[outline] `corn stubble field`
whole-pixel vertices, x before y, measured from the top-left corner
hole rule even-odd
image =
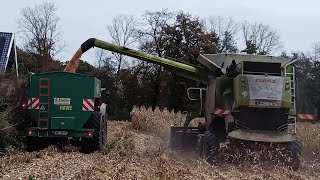
[[[241,164],[231,163],[224,163],[219,166],[212,166],[203,160],[199,158],[195,152],[185,151],[173,151],[167,148],[171,124],[181,124],[184,120],[184,115],[179,112],[178,113],[170,112],[165,109],[161,111],[158,108],[153,111],[149,109],[135,107],[132,112],[132,122],[112,121],[108,121],[108,144],[102,151],[91,154],[83,154],[75,147],[66,147],[62,149],[58,149],[53,146],[41,151],[29,153],[25,152],[7,155],[1,158],[0,163],[0,171],[2,179],[320,179],[320,163],[317,158],[320,154],[320,128],[319,124],[304,123],[299,123],[298,130],[299,135],[304,145],[301,167],[297,172],[292,171],[277,164],[262,164],[243,161]]]

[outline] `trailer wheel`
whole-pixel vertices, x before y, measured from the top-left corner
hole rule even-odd
[[[100,112],[94,112],[89,118],[85,125],[84,124],[84,128],[94,129],[93,136],[92,138],[82,138],[81,141],[81,151],[84,153],[91,153],[95,151],[100,149],[103,145],[104,138],[103,138],[105,135],[105,131],[103,127],[105,124],[104,118],[102,116]]]
[[[288,152],[289,156],[289,160],[287,161],[289,166],[295,171],[297,171],[299,169],[300,163],[300,159],[302,147],[302,143],[300,141],[296,140],[297,141],[294,141],[288,144],[287,148],[289,153]]]
[[[203,142],[202,150],[201,154],[202,158],[206,159],[210,164],[213,164],[218,154],[219,148],[219,143],[218,139],[214,134],[212,131],[206,131],[204,134],[202,142]]]

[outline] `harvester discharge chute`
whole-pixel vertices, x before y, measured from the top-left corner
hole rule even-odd
[[[176,148],[184,148],[188,146],[198,147],[202,156],[209,157],[219,152],[219,143],[224,142],[229,139],[234,140],[273,143],[278,143],[286,147],[291,158],[290,164],[294,169],[298,169],[300,163],[299,158],[301,150],[301,144],[296,137],[295,87],[294,67],[290,65],[295,62],[289,59],[270,56],[234,54],[207,54],[199,55],[197,61],[202,65],[202,69],[197,67],[183,63],[137,51],[92,38],[82,44],[81,47],[73,57],[64,71],[74,72],[81,56],[84,52],[93,47],[97,47],[114,52],[119,53],[152,63],[161,65],[187,78],[203,82],[207,85],[207,89],[199,88],[189,88],[187,93],[191,100],[198,100],[201,102],[200,113],[193,113],[187,117],[183,127],[171,126],[171,133],[170,146]],[[202,116],[205,118],[205,124],[201,124],[197,127],[188,127],[192,118]],[[189,96],[192,91],[197,91],[200,97],[196,99]]]

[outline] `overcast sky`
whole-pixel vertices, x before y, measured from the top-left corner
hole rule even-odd
[[[106,25],[110,24],[113,17],[119,14],[131,14],[139,16],[143,14],[146,10],[153,11],[160,10],[164,8],[175,11],[183,10],[199,17],[204,18],[212,15],[217,16],[233,17],[236,21],[262,22],[271,26],[279,32],[281,39],[284,43],[284,50],[290,52],[293,50],[299,50],[306,51],[311,49],[312,44],[320,40],[320,1],[314,0],[250,0],[199,0],[195,1],[177,0],[126,0],[118,0],[114,1],[102,0],[92,0],[86,1],[80,0],[76,1],[64,0],[54,0],[58,10],[57,14],[61,19],[61,24],[63,32],[63,37],[66,44],[65,50],[56,57],[63,61],[69,60],[74,52],[78,49],[82,42],[91,37],[95,37],[104,40],[108,40]],[[41,0],[2,0],[0,11],[0,31],[17,32],[17,20],[20,15],[20,10],[25,7],[34,5],[41,2]],[[82,58],[93,64],[94,60],[93,49]],[[18,41],[18,45],[22,45],[17,34],[16,38]]]

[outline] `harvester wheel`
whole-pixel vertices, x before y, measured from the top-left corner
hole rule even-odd
[[[214,134],[212,131],[206,131],[204,134],[202,143],[203,142],[202,152],[201,154],[203,158],[207,160],[210,164],[213,164],[218,154],[219,148],[219,143],[218,139]]]
[[[85,153],[91,153],[95,151],[100,149],[103,145],[104,144],[104,140],[105,134],[106,132],[104,127],[106,127],[105,121],[100,112],[94,112],[89,118],[87,122],[84,126],[84,128],[87,128],[94,129],[93,136],[93,138],[82,138],[81,143],[81,151]]]
[[[288,144],[287,148],[289,152],[289,159],[288,163],[291,168],[295,171],[299,169],[300,163],[300,159],[302,147],[302,143],[300,141],[296,140],[297,141],[294,141]]]

